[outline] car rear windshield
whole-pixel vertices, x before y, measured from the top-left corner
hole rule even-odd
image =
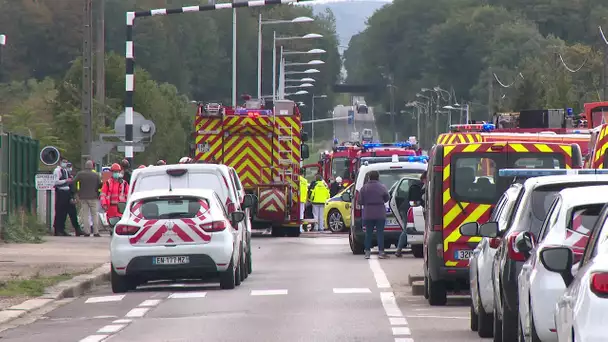
[[[209,202],[206,198],[177,196],[169,196],[167,197],[158,197],[145,199],[134,204],[134,208],[140,205],[139,210],[144,219],[160,219],[183,218],[194,218],[199,211],[206,212],[209,207]]]
[[[587,237],[590,236],[594,228],[596,222],[605,204],[601,203],[602,204],[593,204],[581,206],[578,206],[572,209],[567,226],[570,233],[578,235],[582,238],[583,236]],[[584,247],[587,245],[585,244],[577,247]]]
[[[132,192],[156,190],[160,188],[164,188],[168,190],[169,188],[176,189],[209,189],[213,190],[223,199],[227,198],[227,194],[225,189],[225,185],[218,175],[213,173],[189,172],[182,176],[177,177],[173,177],[163,172],[158,174],[142,175],[135,183],[135,188]]]
[[[379,174],[379,181],[386,186],[387,189],[390,189],[396,182],[405,177],[419,180],[422,174],[422,170],[404,169],[389,169],[387,170],[378,170]],[[365,184],[369,179],[369,171],[365,177]]]

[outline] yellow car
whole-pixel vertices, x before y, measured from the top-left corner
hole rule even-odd
[[[351,202],[346,202],[341,199],[341,195],[345,192],[350,192],[354,183],[353,183],[326,202],[324,209],[325,227],[329,227],[332,232],[339,232],[344,231],[350,228],[351,220],[351,210],[350,212]]]

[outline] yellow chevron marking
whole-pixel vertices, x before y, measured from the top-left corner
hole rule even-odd
[[[562,150],[570,157],[572,157],[572,146],[564,145],[559,145]]]
[[[480,144],[470,144],[464,148],[463,151],[464,152],[474,152],[482,145]]]
[[[479,205],[462,223],[471,222],[477,222],[481,216],[489,210],[491,206],[489,205]],[[461,236],[459,229],[459,227],[451,232],[449,236],[444,239],[444,251],[448,250],[449,243],[457,241]],[[480,237],[473,237],[468,241],[475,242],[481,241]],[[454,207],[457,208],[458,206]],[[460,210],[460,208],[457,209]]]
[[[529,151],[526,147],[521,144],[517,144],[511,143],[510,145],[516,153],[517,152],[529,152]]]
[[[443,181],[446,181],[450,175],[450,164],[448,164],[444,167],[443,174]]]
[[[534,144],[535,147],[541,152],[546,153],[550,153],[554,151],[548,146],[549,145],[544,144]]]

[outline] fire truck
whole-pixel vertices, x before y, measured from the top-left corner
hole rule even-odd
[[[418,148],[417,143],[407,142],[385,143],[368,143],[362,144],[362,148],[357,153],[354,161],[355,167],[354,169],[356,173],[361,165],[385,162],[390,162],[393,156],[397,155],[400,161],[408,161],[410,157],[420,156],[422,154],[422,150]]]
[[[582,115],[587,122],[587,127],[591,129],[595,128],[603,124],[608,124],[608,100],[603,102],[585,103],[584,106],[584,112]]]
[[[195,141],[196,145],[195,158],[196,162],[225,164],[232,167],[236,170],[247,193],[255,195],[258,201],[252,212],[252,224],[254,228],[264,228],[272,225],[272,236],[299,236],[300,216],[299,175],[301,160],[308,157],[308,145],[304,144],[308,139],[306,133],[302,132],[301,115],[295,102],[288,100],[277,100],[269,105],[261,100],[244,97],[246,101],[244,106],[235,108],[216,104],[199,104],[195,120]]]
[[[330,179],[334,179],[339,176],[343,179],[343,185],[347,186],[354,181],[354,170],[355,172],[353,161],[355,160],[357,153],[361,148],[361,144],[358,142],[344,142],[337,146],[333,147],[332,151],[325,151],[320,154],[319,162],[316,164],[311,164],[303,166],[303,168],[317,170],[316,173],[320,173],[328,184]]]

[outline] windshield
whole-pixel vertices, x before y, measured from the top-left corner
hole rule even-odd
[[[132,211],[141,204],[140,212],[144,219],[150,220],[155,219],[186,218],[193,218],[200,212],[198,211],[205,212],[209,209],[209,201],[204,198],[177,196],[170,196],[166,197],[161,197],[146,199],[133,204]]]
[[[350,178],[348,174],[348,166],[349,159],[345,157],[338,157],[332,159],[332,176],[335,180],[336,177],[341,177],[346,179]]]
[[[389,189],[398,181],[402,178],[406,177],[409,178],[419,180],[421,175],[423,171],[419,170],[407,169],[391,169],[387,170],[378,170],[379,174],[379,181]],[[365,177],[365,184],[369,179],[369,171]]]

